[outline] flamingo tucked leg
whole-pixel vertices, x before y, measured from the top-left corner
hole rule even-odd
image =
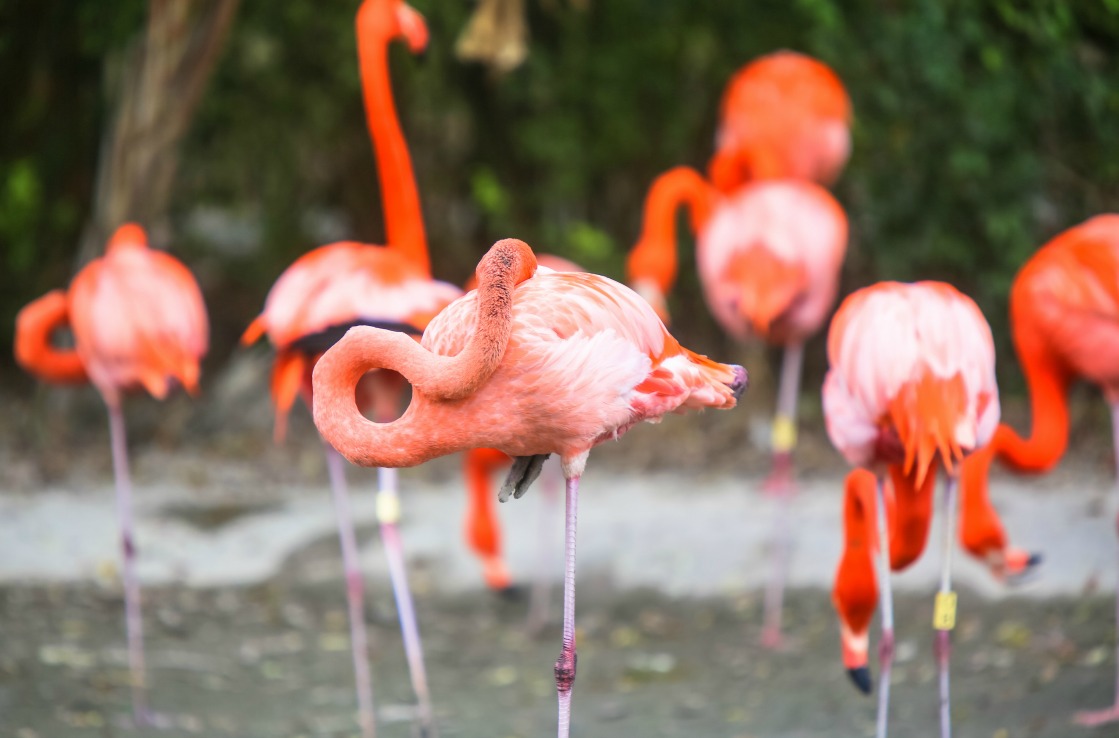
[[[778,404],[773,426],[772,450],[773,456],[771,473],[764,485],[766,490],[777,498],[778,507],[772,546],[772,561],[769,581],[766,589],[764,609],[764,624],[760,642],[764,647],[777,648],[782,644],[781,628],[783,596],[791,552],[791,500],[795,490],[792,465],[792,455],[796,441],[796,409],[803,359],[803,343],[796,342],[788,345],[784,352],[778,392]]]
[[[1080,725],[1092,727],[1119,721],[1119,646],[1117,646],[1117,653],[1116,696],[1114,704],[1109,708],[1103,710],[1077,713],[1074,717],[1074,721]],[[1119,464],[1119,401],[1112,402],[1111,409],[1116,463]],[[1119,588],[1117,588],[1116,616],[1117,628],[1119,628]],[[1119,517],[1117,517],[1117,532],[1119,532]],[[1119,484],[1116,489],[1119,491]]]
[[[332,494],[339,530],[339,537],[346,583],[346,592],[360,724],[363,738],[373,738],[375,734],[375,719],[372,683],[368,658],[368,644],[365,626],[364,603],[364,587],[358,559],[358,553],[344,470],[344,460],[336,450],[324,441],[324,446]]]
[[[130,473],[128,466],[125,425],[122,411],[119,402],[108,401],[112,455],[116,485],[117,511],[122,553],[122,576],[125,599],[126,628],[131,682],[132,701],[134,720],[138,726],[150,725],[152,721],[147,702],[147,678],[143,646],[143,627],[139,586],[135,569],[136,553]]]

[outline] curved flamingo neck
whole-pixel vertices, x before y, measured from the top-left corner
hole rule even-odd
[[[360,68],[367,122],[375,151],[386,226],[386,246],[401,253],[430,275],[430,265],[421,208],[410,155],[400,125],[392,94],[388,60],[388,45],[392,38],[379,27],[367,2],[359,9],[356,26]]]
[[[1024,439],[1009,426],[1000,423],[992,443],[999,457],[1021,471],[1042,472],[1052,468],[1062,457],[1067,447],[1069,430],[1069,414],[1067,394],[1071,379],[1065,370],[1042,351],[1027,351],[1020,349],[1019,353],[1029,389],[1032,418],[1030,436]]]
[[[350,461],[363,466],[393,467],[413,466],[437,457],[479,445],[464,429],[472,427],[457,401],[471,395],[491,377],[504,356],[512,330],[513,290],[517,284],[533,275],[536,259],[527,245],[511,238],[496,243],[479,264],[475,330],[457,356],[435,355],[402,333],[367,327],[354,327],[318,360],[313,375],[313,412],[316,425],[325,439]],[[400,419],[390,423],[373,423],[360,414],[355,397],[356,384],[365,373],[374,369],[390,369],[404,376],[413,386],[413,401]]]
[[[68,297],[63,290],[53,290],[24,307],[17,316],[14,352],[17,362],[30,373],[44,380],[57,383],[85,383],[88,378],[83,362],[74,348],[62,349],[52,345],[51,338],[54,332],[70,325]]]
[[[663,294],[668,292],[676,279],[678,268],[676,225],[676,211],[682,205],[689,206],[692,231],[698,235],[709,218],[717,196],[716,190],[694,169],[682,166],[667,171],[655,180],[646,199],[641,237],[627,259],[627,271],[630,282],[648,281],[656,285]]]

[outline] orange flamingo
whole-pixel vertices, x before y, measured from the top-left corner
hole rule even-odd
[[[831,184],[849,157],[851,102],[839,78],[825,64],[796,52],[781,51],[760,58],[743,67],[730,81],[722,99],[716,151],[708,166],[710,182],[690,168],[678,167],[658,177],[647,196],[642,234],[627,260],[628,281],[667,319],[666,296],[677,275],[675,213],[681,205],[689,206],[692,230],[697,237],[697,259],[707,301],[718,322],[733,336],[741,340],[753,335],[785,347],[772,434],[773,469],[764,487],[779,498],[770,582],[766,590],[762,645],[780,646],[783,594],[791,542],[792,453],[796,442],[795,418],[805,340],[820,329],[834,303],[847,239],[847,220],[839,204],[813,182]]]
[[[869,623],[878,597],[872,552],[878,550],[882,603],[881,679],[878,713],[878,737],[885,737],[894,639],[890,571],[905,568],[921,554],[927,540],[937,466],[942,464],[947,474],[944,497],[945,533],[940,590],[935,618],[940,679],[942,736],[950,735],[948,678],[949,634],[955,618],[955,595],[950,592],[950,557],[955,511],[957,470],[965,455],[990,440],[1000,415],[994,368],[994,348],[989,326],[974,303],[948,284],[924,282],[915,284],[883,283],[854,292],[842,303],[833,320],[828,337],[829,370],[822,393],[829,438],[855,469],[848,477],[845,490],[845,548],[836,576],[833,599],[840,618],[844,663],[857,688],[868,693],[872,687],[867,661]]]
[[[424,18],[403,0],[365,0],[358,10],[355,23],[367,122],[375,151],[388,235],[384,247],[345,241],[321,247],[302,256],[283,273],[268,296],[264,312],[247,328],[241,342],[250,345],[266,333],[278,352],[272,375],[272,392],[277,411],[276,438],[283,438],[286,416],[299,393],[311,405],[311,371],[318,356],[349,326],[364,322],[419,334],[433,315],[462,292],[452,285],[432,280],[420,203],[410,158],[393,102],[388,62],[388,45],[401,37],[415,54],[425,48],[429,36]],[[417,696],[421,732],[433,733],[435,728],[417,623],[407,582],[403,552],[397,527],[400,510],[395,469],[380,469],[378,475],[377,516],[399,614],[411,680]],[[325,448],[345,570],[360,724],[365,738],[374,736],[375,726],[363,611],[363,590],[341,458],[329,447]],[[362,384],[363,399],[380,421],[397,416],[404,382],[391,372],[377,372]]]
[[[1013,341],[1028,384],[1033,413],[1032,429],[1029,438],[1023,438],[1008,425],[999,425],[990,444],[969,458],[964,467],[964,500],[975,494],[984,506],[990,463],[996,456],[1021,473],[1043,473],[1053,468],[1066,451],[1069,429],[1068,390],[1075,378],[1084,378],[1100,387],[1111,408],[1117,460],[1119,456],[1119,214],[1100,215],[1059,235],[1043,247],[1020,270],[1010,291],[1010,309]],[[965,542],[979,550],[996,553],[1006,537],[1000,527],[987,525],[961,530]],[[1095,726],[1119,720],[1119,674],[1115,703],[1106,710],[1078,713],[1074,719],[1082,725]]]
[[[665,315],[665,297],[678,271],[675,249],[675,210],[682,201],[690,207],[692,229],[698,234],[696,257],[708,307],[725,331],[741,341],[754,336],[785,347],[772,440],[773,468],[765,487],[779,497],[773,572],[767,590],[762,644],[779,646],[784,581],[788,558],[792,480],[792,454],[796,440],[796,409],[805,341],[821,328],[834,304],[847,240],[847,219],[841,207],[827,191],[812,182],[793,180],[768,180],[748,183],[726,196],[691,169],[681,166],[658,177],[648,196],[642,233],[627,262],[630,283]]]
[[[729,82],[721,103],[716,153],[709,164],[709,175],[713,184],[722,192],[731,192],[747,181],[760,179],[795,178],[829,185],[838,177],[850,153],[851,102],[838,76],[826,64],[805,55],[789,51],[779,51],[759,58],[739,70]]]
[[[46,381],[72,383],[90,380],[101,394],[108,408],[122,552],[122,569],[134,717],[138,725],[150,723],[147,701],[147,677],[144,657],[140,595],[135,570],[136,552],[122,400],[123,392],[140,388],[163,400],[176,383],[192,394],[197,391],[201,360],[208,348],[208,321],[201,293],[191,273],[171,255],[149,249],[144,231],[135,223],[121,226],[111,238],[104,257],[93,260],[73,278],[68,294],[56,289],[25,307],[17,317],[15,352],[17,360],[28,372]],[[70,325],[75,341],[74,350],[52,347],[51,334]]]
[[[420,345],[398,333],[367,327],[353,328],[319,360],[314,372],[314,421],[324,437],[354,464],[383,467],[413,466],[443,455],[478,447],[495,448],[517,459],[498,499],[521,496],[534,479],[548,454],[559,453],[567,484],[563,648],[555,666],[561,738],[569,735],[576,653],[574,622],[576,513],[579,482],[592,446],[618,437],[641,420],[659,420],[665,413],[703,407],[731,408],[747,382],[744,368],[720,364],[681,348],[641,297],[614,281],[592,274],[537,270],[534,255],[525,243],[510,239],[496,243],[478,266],[479,288],[450,305],[429,324]],[[364,419],[355,403],[354,388],[361,377],[373,368],[387,368],[403,374],[413,387],[412,402],[398,421],[385,424]]]

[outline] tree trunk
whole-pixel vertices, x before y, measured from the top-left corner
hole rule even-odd
[[[166,213],[179,160],[179,148],[226,39],[240,0],[150,0],[148,21],[143,37],[138,39],[114,62],[106,62],[106,84],[112,112],[102,138],[91,214],[82,236],[77,265],[82,265],[101,252],[110,233],[123,222],[134,221],[148,229],[154,246],[167,243]]]

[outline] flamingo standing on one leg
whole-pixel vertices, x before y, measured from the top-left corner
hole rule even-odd
[[[135,224],[124,224],[113,234],[104,256],[91,262],[73,278],[68,294],[55,290],[25,307],[17,317],[16,358],[31,373],[51,382],[80,382],[88,378],[101,394],[108,408],[120,530],[133,712],[137,725],[150,723],[147,700],[147,678],[144,658],[140,593],[135,571],[136,552],[122,400],[123,392],[142,388],[158,399],[165,398],[176,382],[192,394],[197,391],[201,359],[208,349],[208,322],[202,295],[190,271],[170,255],[149,249],[144,231]],[[51,347],[52,332],[70,325],[76,345],[72,351]]]
[[[833,598],[840,617],[844,663],[859,689],[870,692],[867,631],[877,597],[872,551],[879,550],[879,578],[884,589],[882,604],[881,680],[878,719],[878,738],[886,735],[890,669],[893,652],[893,622],[889,572],[910,565],[923,550],[928,534],[937,462],[947,470],[944,500],[944,542],[941,585],[934,622],[938,630],[937,648],[941,690],[941,735],[950,736],[950,708],[948,686],[949,632],[954,624],[955,600],[950,588],[950,558],[956,499],[956,473],[964,455],[990,440],[1000,415],[990,328],[973,301],[947,284],[931,282],[913,284],[883,283],[857,291],[846,299],[834,317],[828,337],[829,370],[822,393],[828,433],[834,445],[856,469],[847,479],[845,510],[846,548],[838,569]]]
[[[724,329],[740,340],[752,335],[785,347],[772,439],[773,469],[765,487],[780,499],[771,575],[766,592],[762,644],[775,647],[781,643],[781,613],[790,546],[790,504],[793,488],[791,455],[796,443],[796,408],[805,340],[820,329],[835,300],[846,243],[847,223],[839,204],[811,182],[830,184],[838,175],[849,156],[851,103],[839,78],[823,63],[796,52],[781,51],[761,57],[742,68],[730,81],[722,99],[716,151],[709,164],[710,183],[691,168],[678,167],[658,177],[647,196],[642,236],[628,257],[628,281],[667,319],[666,296],[677,275],[675,212],[684,203],[690,208],[692,230],[698,237],[697,258],[708,304]]]
[[[964,464],[964,498],[981,495],[980,505],[987,506],[985,494],[990,463],[996,456],[1021,472],[1042,473],[1054,468],[1065,452],[1069,434],[1068,388],[1078,376],[1099,386],[1111,407],[1117,461],[1119,457],[1119,215],[1100,215],[1062,233],[1042,248],[1021,268],[1011,288],[1010,307],[1013,342],[1028,383],[1033,415],[1031,436],[1024,438],[1007,425],[999,425],[992,442]],[[962,537],[970,545],[993,556],[995,565],[1001,565],[997,550],[1005,537],[1000,526],[978,526],[962,530]],[[1076,714],[1075,721],[1089,727],[1119,720],[1119,673],[1115,703],[1109,709]]]
[[[648,196],[642,237],[629,256],[628,271],[632,285],[663,311],[664,296],[676,277],[675,208],[683,201],[690,206],[692,227],[698,235],[696,256],[708,306],[722,328],[741,341],[753,336],[785,346],[772,439],[773,469],[766,485],[779,499],[774,570],[767,591],[762,642],[771,646],[779,645],[783,587],[788,558],[792,480],[792,454],[796,440],[796,409],[805,341],[821,328],[834,304],[847,240],[847,219],[841,207],[824,188],[803,180],[771,180],[747,183],[725,197],[690,168],[678,167],[657,178]]]
[[[559,737],[570,733],[571,694],[576,664],[574,618],[576,513],[579,482],[591,447],[619,436],[635,424],[688,408],[731,408],[747,382],[744,368],[717,363],[681,348],[641,297],[619,284],[598,275],[537,270],[533,252],[522,242],[510,239],[496,243],[478,266],[480,288],[451,304],[431,322],[419,346],[401,334],[365,327],[354,328],[319,360],[314,373],[314,421],[324,437],[354,464],[384,467],[414,466],[443,455],[477,447],[493,447],[517,458],[499,499],[523,495],[549,453],[560,453],[566,484],[566,524],[563,646],[555,667],[559,707]],[[354,386],[372,368],[388,368],[403,374],[413,386],[412,402],[399,420],[384,425],[364,419],[354,401]]]
[[[371,323],[419,334],[432,316],[462,292],[451,285],[432,281],[421,210],[410,158],[393,102],[388,63],[388,44],[401,37],[415,53],[425,48],[429,34],[422,16],[402,0],[365,0],[359,9],[355,21],[367,122],[374,146],[385,213],[387,239],[384,247],[348,242],[327,245],[306,254],[285,271],[269,294],[264,313],[250,325],[242,339],[247,345],[267,333],[278,352],[271,385],[277,409],[277,437],[282,437],[286,414],[301,390],[310,404],[310,374],[318,355],[346,328],[357,323]],[[397,528],[399,509],[395,469],[379,470],[377,516],[399,614],[412,683],[417,696],[421,729],[432,734],[435,729],[418,628],[406,577],[403,552]],[[328,447],[326,452],[345,570],[360,721],[365,738],[375,735],[375,722],[365,634],[362,584],[341,459]],[[363,384],[363,395],[380,421],[397,416],[403,383],[390,372],[378,372]]]

